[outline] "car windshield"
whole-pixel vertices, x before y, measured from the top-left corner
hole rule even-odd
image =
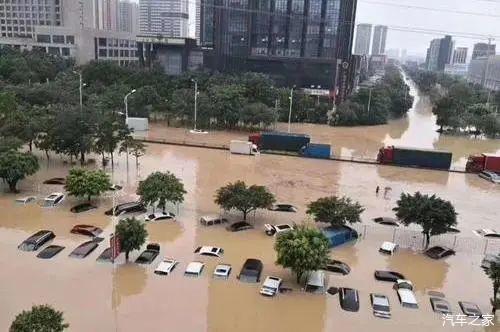
[[[264,285],[262,288],[262,289],[274,292],[276,289],[276,288],[271,287]]]
[[[220,269],[216,269],[216,272],[220,274],[224,274],[227,273],[227,270],[223,268],[218,268]]]
[[[29,251],[34,250],[35,246],[35,243],[29,242],[23,242],[20,247],[21,250]]]
[[[388,312],[390,310],[388,306],[381,305],[377,304],[374,304],[373,307],[373,309],[379,311],[383,311]]]

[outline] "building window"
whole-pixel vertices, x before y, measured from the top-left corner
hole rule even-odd
[[[62,35],[53,35],[52,38],[53,43],[64,44],[64,36]]]
[[[107,57],[106,49],[99,49],[99,57]]]
[[[60,49],[57,47],[49,47],[48,49],[48,53],[51,54],[56,55],[60,55]]]
[[[69,44],[73,44],[75,43],[74,38],[74,36],[66,36],[66,43]]]
[[[70,54],[70,49],[65,47],[64,47],[60,50],[62,50],[62,55],[65,56],[69,56]]]
[[[99,46],[106,46],[106,38],[99,38]]]
[[[50,43],[50,35],[44,35],[40,34],[38,35],[37,36],[37,42],[46,43]]]

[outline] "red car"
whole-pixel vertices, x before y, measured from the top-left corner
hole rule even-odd
[[[72,228],[71,233],[83,235],[91,237],[96,237],[104,231],[100,228],[92,225],[76,225]]]

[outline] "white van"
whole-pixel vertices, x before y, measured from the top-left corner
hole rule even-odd
[[[317,271],[310,272],[306,280],[305,291],[308,292],[319,294],[325,293],[327,288],[327,280],[325,271],[321,270],[317,270]]]
[[[205,226],[209,226],[225,223],[229,222],[228,221],[228,220],[219,216],[202,216],[200,219],[200,223]]]

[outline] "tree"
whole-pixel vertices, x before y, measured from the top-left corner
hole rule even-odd
[[[128,261],[130,251],[140,249],[145,242],[148,235],[147,231],[145,228],[145,224],[137,219],[133,217],[120,220],[116,228],[116,234],[120,242],[121,248],[125,253],[126,261]]]
[[[0,137],[0,154],[12,150],[18,150],[22,145],[22,141],[15,137]]]
[[[484,266],[483,269],[487,276],[491,279],[493,288],[493,296],[491,300],[492,306],[492,312],[494,316],[500,301],[498,294],[500,291],[500,254],[496,255],[496,260],[492,260],[489,266]]]
[[[248,187],[243,181],[237,181],[234,183],[230,183],[218,189],[216,193],[215,203],[227,210],[235,209],[241,211],[243,214],[243,220],[246,220],[247,214],[252,211],[254,211],[259,208],[267,208],[275,202],[275,196],[264,186],[253,185]]]
[[[360,215],[365,209],[357,202],[353,202],[349,197],[343,197],[339,198],[335,196],[331,196],[329,197],[324,197],[309,203],[306,213],[312,215],[316,222],[321,222],[330,223],[332,226],[343,225],[347,223],[351,223],[361,222]]]
[[[101,170],[71,169],[66,179],[66,189],[69,193],[71,195],[78,197],[87,197],[88,201],[90,202],[92,196],[98,196],[110,188],[111,184],[109,176]]]
[[[277,237],[274,247],[277,253],[277,259],[276,263],[286,268],[290,268],[296,275],[298,284],[305,272],[314,271],[325,267],[329,258],[329,242],[325,235],[319,230],[302,226],[297,226],[294,230],[284,233]]]
[[[173,174],[168,171],[164,173],[160,172],[155,172],[149,175],[145,180],[140,182],[136,193],[141,197],[141,201],[146,205],[151,205],[158,201],[158,207],[162,208],[163,212],[165,212],[166,202],[171,202],[175,204],[183,202],[185,191],[183,183]]]
[[[450,228],[455,226],[457,222],[456,218],[457,214],[451,202],[443,200],[435,195],[423,195],[417,191],[414,195],[402,193],[397,203],[397,207],[393,208],[396,213],[397,218],[406,226],[412,224],[416,224],[422,226],[422,232],[425,236],[425,248],[429,246],[431,236],[443,234],[448,232]]]
[[[63,331],[69,327],[69,324],[65,323],[64,320],[63,313],[54,309],[48,305],[35,305],[28,311],[23,311],[16,316],[10,327],[9,332],[59,332]]]
[[[114,169],[114,152],[118,146],[119,142],[123,141],[130,133],[130,131],[124,122],[117,118],[116,114],[107,112],[98,117],[96,128],[95,137],[94,149],[103,156],[103,162],[104,160],[104,153],[109,153],[111,157],[111,165]]]
[[[25,153],[19,152],[15,150],[10,150],[1,154],[0,155],[0,178],[3,178],[8,184],[11,192],[17,192],[16,186],[18,181],[22,180],[27,176],[34,174],[39,169],[39,165],[38,160],[35,156],[30,153]]]
[[[145,154],[146,150],[146,148],[145,144],[139,141],[135,140],[131,140],[131,141],[126,139],[127,144],[128,153],[134,156],[136,160],[136,168],[140,167],[139,166],[139,162],[138,159]]]

